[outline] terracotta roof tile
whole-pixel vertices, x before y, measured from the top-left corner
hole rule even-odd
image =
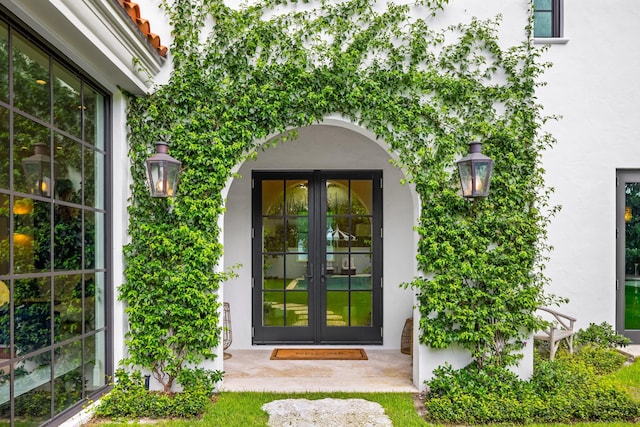
[[[151,33],[151,26],[148,20],[141,18],[140,7],[137,3],[127,0],[116,0],[130,18],[160,56],[165,57],[168,50],[166,46],[161,45],[160,38],[157,34]]]

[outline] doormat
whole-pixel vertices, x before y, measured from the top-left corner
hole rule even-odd
[[[366,352],[362,349],[326,349],[328,348],[318,349],[292,348],[278,348],[273,350],[270,360],[368,360]]]

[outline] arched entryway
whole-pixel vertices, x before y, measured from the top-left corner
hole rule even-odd
[[[380,272],[380,310],[377,321],[379,339],[364,343],[372,349],[392,350],[400,353],[401,335],[405,320],[411,316],[414,303],[413,291],[400,286],[414,278],[416,238],[413,228],[417,214],[417,198],[409,186],[400,184],[404,174],[390,162],[392,158],[381,143],[361,129],[341,120],[328,120],[321,124],[299,129],[296,141],[283,142],[258,153],[256,160],[248,160],[238,170],[239,175],[229,184],[224,219],[224,268],[236,267],[237,277],[224,283],[222,299],[230,304],[233,329],[233,343],[227,351],[233,354],[234,350],[263,350],[273,344],[256,345],[255,328],[262,320],[255,318],[263,313],[255,304],[259,294],[255,279],[255,264],[262,254],[257,254],[251,233],[256,233],[252,212],[257,201],[252,201],[254,172],[269,173],[271,178],[282,175],[286,183],[286,173],[293,171],[340,178],[341,183],[348,186],[351,181],[347,175],[359,171],[379,177],[373,185],[381,186],[380,215],[381,225],[380,258],[375,261]],[[365,260],[369,254],[362,247],[342,247],[330,253],[335,259],[344,257],[340,251],[352,251],[356,266],[358,256]],[[365,322],[370,320],[349,314],[345,318]],[[309,255],[302,251],[291,255],[292,259]],[[368,274],[367,266],[362,267],[362,277]],[[344,276],[350,281],[355,277],[347,272]],[[327,259],[324,251],[321,259]],[[323,218],[327,218],[325,208]],[[340,340],[332,340],[333,345]]]

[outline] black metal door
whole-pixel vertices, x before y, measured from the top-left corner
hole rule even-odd
[[[382,217],[381,206],[382,184],[381,171],[314,171],[310,172],[253,172],[253,342],[257,344],[276,343],[342,344],[382,344]]]

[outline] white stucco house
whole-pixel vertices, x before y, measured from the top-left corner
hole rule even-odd
[[[82,409],[83,398],[98,395],[125,354],[124,337],[127,327],[123,303],[117,299],[117,289],[123,280],[123,247],[127,242],[127,207],[130,182],[124,91],[142,95],[168,79],[171,72],[171,30],[157,0],[0,0],[0,157],[7,159],[0,174],[0,217],[0,243],[11,250],[0,252],[0,314],[13,332],[0,337],[0,424],[12,426],[25,399],[43,398],[47,409],[33,418],[38,422],[58,424]],[[404,320],[416,316],[414,291],[398,286],[418,275],[416,259],[417,235],[414,230],[421,203],[411,186],[401,185],[404,173],[390,163],[392,156],[374,134],[336,114],[299,131],[298,142],[267,149],[238,167],[238,177],[230,180],[225,190],[226,211],[223,217],[224,268],[239,265],[237,277],[225,283],[220,296],[232,306],[233,350],[249,350],[279,343],[353,345],[399,350]],[[636,244],[635,217],[640,215],[640,85],[637,78],[640,67],[640,3],[634,0],[538,0],[537,46],[550,45],[541,58],[554,64],[542,77],[548,84],[538,89],[538,99],[547,114],[563,116],[545,125],[558,141],[543,157],[547,184],[555,189],[550,203],[563,206],[549,226],[549,242],[554,248],[546,267],[551,292],[570,300],[561,310],[578,318],[577,328],[605,321],[640,344],[639,274],[640,240]],[[370,325],[366,336],[353,337],[347,328],[309,327],[309,334],[273,335],[264,324],[253,324],[252,279],[256,251],[251,239],[255,209],[266,215],[279,204],[294,205],[299,201],[295,192],[324,187],[337,213],[343,201],[352,205],[346,227],[337,214],[323,219],[331,231],[331,246],[321,250],[331,264],[317,267],[319,272],[331,271],[337,290],[345,276],[364,283],[358,291],[371,305],[337,313],[334,321]],[[526,0],[451,0],[439,16],[442,25],[502,14],[500,37],[506,47],[523,42],[530,3]],[[36,154],[35,138],[46,142],[43,152],[66,164],[65,182],[40,180],[36,193],[20,177],[26,159]],[[413,382],[418,388],[444,360],[462,367],[469,359],[459,350],[435,351],[419,344],[414,329]],[[39,232],[23,234],[20,227],[38,228],[55,243],[57,225],[65,220],[83,233],[82,243],[63,255],[35,253],[32,245]],[[283,254],[257,266],[269,280],[286,280],[291,289],[306,289],[304,272],[297,271],[309,254],[302,250],[296,255]],[[18,326],[34,316],[42,320],[40,308],[56,313],[35,325],[45,330],[44,340],[17,354],[10,341],[20,342]],[[532,348],[528,346],[518,373],[526,377],[532,370]],[[281,311],[276,298],[270,303],[271,322],[279,322]],[[49,404],[56,392],[71,396],[63,406]],[[308,322],[307,312],[299,312],[291,322]],[[221,347],[214,368],[225,370]],[[34,220],[38,211],[49,213],[45,222]],[[330,321],[327,307],[322,307],[324,324]],[[74,107],[75,114],[59,113],[66,106]],[[71,392],[62,384],[77,383]],[[74,194],[63,192],[65,184]]]

